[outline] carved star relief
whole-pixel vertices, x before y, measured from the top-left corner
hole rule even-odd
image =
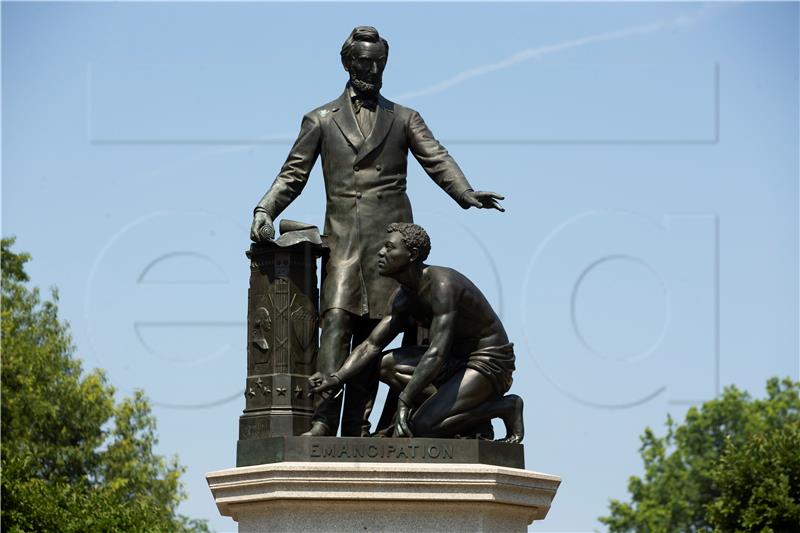
[[[297,385],[294,390],[294,391],[296,398],[301,398],[302,394],[302,388],[298,385]]]
[[[287,391],[288,390],[284,387],[279,387],[277,388],[276,389],[276,393],[277,392],[279,396],[285,396]]]
[[[269,395],[272,391],[271,390],[268,386],[264,386],[263,381],[261,377],[259,377],[256,381],[255,383],[265,396]]]

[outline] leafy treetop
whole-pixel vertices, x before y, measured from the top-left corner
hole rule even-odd
[[[668,416],[666,436],[659,437],[648,427],[642,435],[640,453],[644,463],[644,478],[632,476],[627,484],[632,500],[628,503],[611,499],[609,516],[599,518],[611,532],[644,531],[648,532],[701,531],[800,531],[800,382],[771,378],[767,384],[767,398],[754,400],[746,393],[732,386],[725,389],[720,397],[688,410],[685,423],[678,425]]]
[[[57,318],[58,295],[54,290],[50,300],[42,300],[38,289],[27,287],[28,276],[24,270],[30,255],[11,251],[14,239],[2,239],[2,391],[2,441],[0,445],[2,468],[2,531],[209,531],[204,521],[193,520],[177,513],[177,506],[186,497],[179,478],[184,471],[175,458],[168,460],[154,453],[156,424],[148,402],[141,391],[117,404],[114,400],[115,391],[101,370],[84,372],[80,360],[75,358],[68,325]]]

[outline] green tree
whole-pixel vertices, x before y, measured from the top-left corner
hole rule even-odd
[[[642,436],[640,452],[645,470],[643,478],[634,476],[629,479],[630,502],[610,501],[610,515],[599,518],[611,532],[742,531],[800,531],[800,382],[771,378],[767,384],[767,398],[755,399],[735,387],[727,387],[720,397],[690,409],[683,424],[677,425],[671,417],[667,418],[666,435],[659,437],[648,427]]]
[[[25,265],[30,255],[10,251],[14,239],[2,239],[2,385],[2,441],[0,445],[0,460],[2,464],[2,531],[209,531],[204,521],[190,519],[177,513],[177,506],[186,496],[179,479],[184,470],[173,457],[170,461],[154,453],[156,424],[147,401],[141,391],[115,404],[115,392],[102,371],[84,372],[80,360],[75,357],[68,326],[57,318],[57,293],[53,290],[52,299],[43,301],[37,288],[29,288]]]

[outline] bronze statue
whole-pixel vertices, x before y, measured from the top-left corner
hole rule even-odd
[[[394,437],[448,437],[471,434],[494,418],[501,418],[505,422],[506,436],[501,442],[520,443],[524,434],[522,399],[516,395],[505,395],[511,385],[515,362],[513,348],[500,320],[480,290],[466,277],[453,269],[423,264],[430,250],[430,240],[424,229],[414,224],[393,222],[390,226],[375,262],[381,275],[396,280],[400,285],[393,297],[389,314],[383,318],[366,340],[356,348],[337,371],[326,375],[318,372],[310,378],[313,393],[329,395],[369,366],[376,358],[381,360],[381,380],[400,395]],[[383,353],[384,348],[401,332],[410,320],[430,330],[430,346],[405,347]]]
[[[322,334],[316,369],[326,375],[338,369],[353,345],[359,344],[388,311],[390,297],[398,284],[390,277],[380,276],[374,258],[383,245],[385,227],[391,222],[413,222],[411,206],[406,193],[407,158],[409,150],[430,177],[462,207],[494,208],[503,211],[498,201],[504,197],[492,192],[474,191],[453,159],[434,137],[417,112],[387,100],[380,94],[382,75],[388,57],[389,45],[373,27],[356,27],[341,48],[341,62],[350,76],[344,93],[336,99],[306,114],[303,118],[299,135],[275,181],[255,208],[250,237],[257,242],[274,238],[273,221],[301,192],[317,159],[321,155],[327,202],[324,231],[329,252],[321,294]],[[377,366],[364,368],[364,375],[351,381],[346,392],[342,436],[363,436],[369,433],[368,418],[377,388]],[[309,435],[337,435],[341,397],[318,404]]]

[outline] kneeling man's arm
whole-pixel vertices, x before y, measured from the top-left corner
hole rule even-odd
[[[342,381],[347,381],[355,376],[367,366],[369,362],[382,352],[387,345],[404,329],[405,317],[399,314],[392,313],[383,318],[373,330],[367,339],[355,348],[342,366],[336,373]]]
[[[353,350],[339,370],[327,376],[317,372],[309,377],[311,395],[328,393],[341,388],[342,384],[355,376],[368,365],[368,363],[383,351],[384,347],[390,343],[403,329],[404,317],[398,314],[390,314],[383,318],[375,328],[367,339]]]
[[[421,359],[414,372],[411,379],[399,397],[406,406],[413,406],[415,399],[428,385],[432,383],[440,371],[449,352],[453,342],[456,317],[456,310],[445,313],[435,315],[431,323],[430,334],[431,344]]]

